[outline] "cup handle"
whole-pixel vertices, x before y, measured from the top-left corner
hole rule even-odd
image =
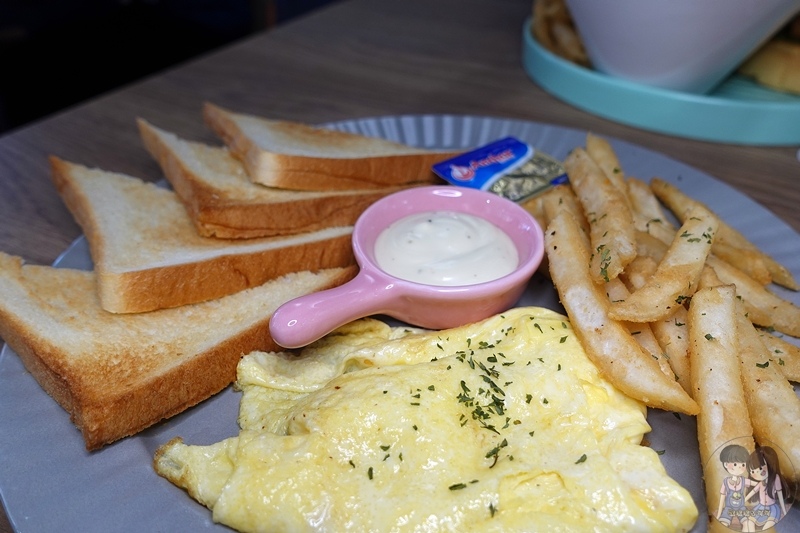
[[[352,280],[338,287],[299,297],[283,304],[274,313],[270,320],[270,333],[274,341],[281,346],[291,349],[305,346],[319,339],[336,328],[356,319],[382,312],[386,309],[394,284],[390,281],[380,279],[362,270]]]

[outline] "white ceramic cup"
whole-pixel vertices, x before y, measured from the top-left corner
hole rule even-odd
[[[730,74],[754,51],[800,11],[800,0],[565,0],[594,68],[609,75],[655,87],[700,94],[710,91]]]

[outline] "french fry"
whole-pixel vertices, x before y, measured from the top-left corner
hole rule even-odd
[[[698,290],[703,288],[714,287],[724,284],[717,274],[715,270],[711,267],[709,265],[705,265],[701,273],[700,279],[698,283]]]
[[[657,270],[658,264],[666,251],[667,247],[663,245],[663,248],[658,248],[655,256],[644,254],[639,255],[630,263],[621,277],[631,292],[644,286]]]
[[[533,35],[541,45],[556,55],[584,66],[589,66],[590,62],[584,48],[583,43],[575,28],[570,14],[564,0],[537,0],[533,5],[533,18],[531,30]]]
[[[560,21],[554,21],[551,30],[556,49],[556,53],[568,60],[581,65],[589,66],[589,58],[584,48],[583,43],[573,24]]]
[[[637,230],[636,234],[637,248],[637,258],[626,266],[626,271],[622,274],[626,274],[631,267],[631,264],[641,257],[645,257],[653,260],[657,263],[662,260],[668,249],[669,243],[665,243],[658,238],[649,233],[645,233]]]
[[[673,232],[677,229],[668,219],[665,211],[664,211],[660,202],[653,192],[649,184],[638,178],[629,175],[626,179],[628,193],[630,196],[632,205],[644,215],[651,219],[655,219],[669,227]]]
[[[796,382],[800,382],[800,347],[794,345],[774,335],[759,329],[759,336],[766,349],[768,350],[772,361],[788,380]]]
[[[767,256],[761,252],[737,231],[720,220],[720,228],[712,250],[714,254],[730,263],[763,284],[772,283],[772,275],[767,265]],[[685,217],[685,213],[691,206],[704,205],[685,194],[676,187],[655,177],[651,185],[652,189],[657,192],[659,196],[677,216],[681,221]]]
[[[688,321],[688,311],[683,306],[679,306],[672,315],[664,319],[650,323],[650,327],[663,352],[667,357],[668,362],[678,383],[691,395],[689,350]]]
[[[557,14],[561,7],[554,2],[547,0],[533,2],[532,9],[532,25],[531,30],[533,35],[542,46],[556,54],[556,46],[550,32],[550,27],[553,17]]]
[[[627,199],[628,189],[622,167],[618,158],[610,143],[604,138],[588,132],[586,139],[586,152],[595,162],[612,183]]]
[[[736,285],[737,293],[743,301],[750,321],[758,326],[769,327],[786,334],[796,337],[800,337],[800,309],[792,303],[776,295],[741,271],[712,255],[707,258],[707,264],[713,268],[718,276],[724,283]]]
[[[676,381],[664,375],[655,359],[646,354],[624,326],[607,315],[609,302],[600,285],[592,280],[588,269],[590,252],[578,223],[565,211],[551,221],[545,233],[545,243],[552,279],[573,326],[587,354],[606,378],[624,393],[652,407],[696,415],[699,407]]]
[[[542,194],[534,196],[520,203],[520,206],[530,213],[537,221],[541,228],[546,228],[548,223],[548,218],[544,208],[544,198],[551,193],[555,189],[551,189]],[[546,257],[544,257],[536,272],[540,273],[549,278],[549,270]]]
[[[575,193],[579,200],[590,226],[591,254],[591,277],[597,283],[606,282],[617,277],[628,263],[634,259],[637,253],[633,218],[625,197],[611,182],[583,148],[576,148],[567,156],[564,165]]]
[[[609,314],[613,319],[637,322],[652,322],[663,319],[671,315],[675,308],[692,295],[696,289],[699,278],[711,248],[718,225],[718,219],[702,207],[695,207],[679,230],[655,272],[645,285],[631,293],[630,297],[625,300],[612,303]]]
[[[636,178],[628,177],[627,182],[628,195],[633,212],[636,226],[638,230],[654,237],[667,244],[671,243],[677,229],[668,219],[659,202],[653,193],[648,184]]]
[[[691,379],[692,395],[700,406],[697,422],[698,441],[709,512],[718,518],[721,511],[719,489],[724,481],[725,473],[715,455],[715,451],[734,440],[751,452],[755,447],[749,413],[741,380],[736,327],[737,321],[735,288],[729,285],[704,288],[695,293],[688,310],[688,326],[690,343]],[[708,525],[721,531],[725,529],[717,520],[712,520]]]
[[[767,285],[772,282],[772,275],[763,259],[762,255],[751,250],[747,250],[736,248],[725,242],[715,242],[712,248],[712,253],[723,260],[742,271],[758,282],[763,285]]]
[[[739,356],[745,396],[756,441],[764,445],[776,446],[786,454],[791,464],[781,463],[782,474],[791,477],[796,481],[800,481],[800,471],[797,467],[800,463],[800,400],[789,382],[770,360],[771,354],[762,342],[756,329],[747,318],[744,311],[739,308],[736,333],[740,344]]]
[[[551,258],[551,275],[582,344],[601,371],[610,366],[609,346],[623,357],[627,368],[632,350],[621,332],[600,334],[612,324],[624,327],[643,352],[660,363],[661,376],[650,366],[647,372],[659,384],[645,403],[653,407],[678,403],[678,399],[666,397],[665,359],[679,387],[693,400],[697,410],[698,438],[710,518],[708,531],[729,531],[725,524],[715,519],[724,507],[719,495],[725,473],[715,454],[732,440],[751,451],[758,445],[771,445],[784,451],[785,474],[800,482],[800,402],[789,381],[800,379],[800,348],[752,325],[764,326],[800,338],[800,308],[766,288],[771,281],[796,290],[798,285],[789,272],[700,203],[657,177],[649,185],[632,177],[626,179],[629,211],[636,228],[634,232],[637,256],[625,263],[614,279],[604,279],[609,307],[597,301],[586,273],[577,271],[591,253],[597,251],[603,211],[597,216],[596,206],[609,199],[591,174],[597,170],[584,164],[574,151],[574,167],[590,177],[586,183],[571,181],[590,223],[591,244],[576,252],[568,248],[576,238],[565,239],[563,233],[578,232],[566,219],[555,219],[547,230],[558,232],[546,238],[548,255],[559,259],[556,265]],[[649,393],[640,389],[644,371],[609,379],[628,395],[641,399]],[[663,202],[683,226],[677,230],[669,221],[659,202]],[[591,277],[597,284],[596,265],[592,263]],[[593,205],[585,198],[591,192],[598,201]]]
[[[548,222],[544,208],[544,196],[550,193],[552,189],[540,195],[536,195],[521,202],[519,205],[535,218],[542,228],[546,227]]]
[[[677,377],[669,363],[668,357],[661,347],[649,324],[645,323],[641,323],[627,322],[623,321],[622,323],[628,330],[635,340],[653,359],[657,361],[662,372],[667,376],[677,380]],[[620,278],[611,281],[606,284],[606,292],[610,301],[624,299],[631,293]]]
[[[687,309],[682,306],[676,306],[672,315],[661,320],[652,322],[649,325],[652,332],[661,349],[661,353],[665,355],[676,381],[691,395],[689,352],[689,341],[687,325]],[[645,256],[639,256],[629,264],[621,278],[630,290],[635,290],[642,287],[657,269],[657,262],[652,258]]]
[[[724,222],[720,222],[718,242],[726,244],[731,247],[749,251],[758,254],[771,275],[773,282],[793,290],[799,290],[800,286],[788,269],[763,252],[739,232]],[[673,185],[659,178],[653,178],[650,185],[654,193],[675,215],[679,220],[683,220],[688,209],[692,206],[700,205],[705,207],[702,203],[692,198]]]
[[[542,195],[544,215],[548,222],[554,218],[563,210],[568,211],[579,224],[587,236],[590,234],[590,229],[582,208],[579,201],[572,188],[566,184],[561,184],[554,187]],[[546,228],[546,225],[541,226]]]

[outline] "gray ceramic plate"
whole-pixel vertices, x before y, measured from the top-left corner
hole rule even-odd
[[[0,353],[0,494],[13,527],[20,531],[48,532],[177,531],[229,530],[212,522],[209,511],[152,471],[151,460],[157,447],[177,435],[190,444],[208,444],[239,433],[236,423],[239,397],[231,388],[168,421],[91,454],[84,450],[83,439],[62,410],[24,369],[15,353],[6,346]],[[800,277],[800,235],[761,206],[721,182],[686,165],[640,147],[611,139],[626,173],[645,179],[655,175],[674,183],[708,205],[721,216]],[[530,122],[479,117],[449,116],[400,116],[348,121],[329,125],[338,129],[381,137],[423,147],[466,150],[511,134],[562,160],[571,148],[585,144],[585,132]],[[654,449],[665,450],[662,459],[669,473],[692,493],[703,517],[705,512],[694,418],[651,410],[648,418],[654,430],[647,436]],[[520,303],[561,309],[550,282],[535,277]],[[85,240],[81,237],[57,260],[57,266],[90,269],[92,265]],[[778,531],[800,531],[800,510],[794,509],[778,524]],[[776,289],[780,294],[800,306],[800,294]]]

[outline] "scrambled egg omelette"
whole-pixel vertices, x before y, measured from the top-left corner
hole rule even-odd
[[[667,475],[655,450],[639,445],[648,428],[644,406],[611,387],[586,357],[565,316],[540,308],[518,308],[476,324],[437,332],[388,325],[368,317],[346,325],[297,354],[255,352],[243,358],[238,369],[237,387],[242,391],[239,435],[210,446],[191,446],[176,438],[159,449],[153,462],[157,471],[213,511],[213,519],[241,531],[486,531],[688,531],[699,514],[688,492]]]

